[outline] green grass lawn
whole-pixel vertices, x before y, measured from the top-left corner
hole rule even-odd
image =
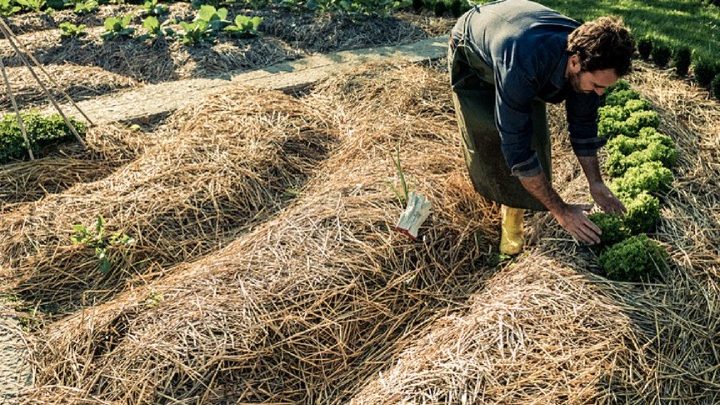
[[[637,40],[645,35],[651,35],[666,42],[672,47],[679,45],[684,45],[694,49],[698,56],[706,56],[715,59],[720,58],[720,7],[703,4],[702,0],[605,0],[596,1],[582,0],[535,0],[540,3],[575,19],[590,20],[603,15],[616,15],[621,16],[632,31]]]

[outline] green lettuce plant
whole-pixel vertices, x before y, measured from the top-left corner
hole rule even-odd
[[[642,192],[632,198],[624,197],[620,197],[627,210],[623,219],[624,224],[631,234],[638,234],[652,231],[660,218],[660,203],[658,199],[646,192]]]
[[[673,179],[673,175],[671,171],[662,165],[662,163],[653,161],[641,164],[641,165],[629,168],[622,177],[618,178],[611,182],[610,187],[616,194],[626,195],[633,198],[644,191],[653,194],[660,194],[665,192],[669,189]]]
[[[135,29],[129,26],[133,16],[129,14],[121,18],[119,17],[109,17],[104,20],[104,24],[105,32],[101,36],[104,40],[108,40],[123,37],[131,37],[135,31]]]
[[[75,37],[79,37],[83,36],[87,34],[86,29],[86,25],[82,24],[76,25],[70,22],[64,22],[58,25],[61,31],[61,37],[66,38]]]
[[[601,240],[600,247],[610,246],[623,240],[630,236],[630,231],[626,226],[622,217],[612,214],[601,212],[589,214],[587,217],[601,229]]]
[[[654,278],[667,268],[668,255],[664,248],[657,242],[649,238],[644,234],[634,236],[630,237],[610,247],[600,255],[599,261],[608,278],[619,281],[628,281],[637,282],[643,280],[650,280]]]

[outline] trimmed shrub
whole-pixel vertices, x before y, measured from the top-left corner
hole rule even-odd
[[[711,91],[715,98],[720,99],[720,74],[717,74],[714,78],[711,83]]]
[[[633,198],[621,198],[621,199],[627,210],[623,219],[626,227],[633,235],[652,231],[660,218],[660,203],[658,198],[653,196],[646,192],[642,192]]]
[[[434,3],[433,9],[435,16],[440,17],[444,16],[447,12],[448,10],[447,6],[443,0],[439,0]]]
[[[673,62],[675,69],[676,73],[680,76],[687,76],[691,62],[691,52],[690,48],[686,47],[679,47],[674,50],[673,56]]]
[[[465,0],[452,0],[452,1],[449,8],[452,15],[456,18],[460,17],[468,8],[467,3]]]
[[[643,234],[641,235],[633,236],[612,246],[600,255],[599,260],[601,266],[609,279],[620,281],[637,281],[654,279],[659,274],[658,271],[662,271],[666,268],[669,255],[661,245]]]
[[[655,44],[652,49],[651,56],[653,60],[659,67],[663,68],[667,66],[669,61],[671,57],[671,50],[667,45],[663,44]]]
[[[653,40],[647,36],[642,38],[638,41],[637,48],[640,55],[643,60],[649,60],[653,47]]]
[[[601,237],[600,235],[601,241],[599,247],[611,246],[629,237],[630,233],[629,229],[625,226],[623,219],[619,216],[602,212],[599,212],[588,215],[588,218],[600,228],[602,232]]]
[[[720,67],[717,63],[704,59],[699,59],[694,63],[693,67],[695,79],[701,86],[705,87],[709,86],[713,79],[720,71]]]

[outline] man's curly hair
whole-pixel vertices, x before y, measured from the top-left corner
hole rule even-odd
[[[582,71],[592,71],[608,69],[612,68],[618,76],[625,76],[631,69],[631,58],[635,51],[635,43],[632,36],[619,17],[601,17],[583,24],[568,35],[567,51],[571,54],[578,54]]]

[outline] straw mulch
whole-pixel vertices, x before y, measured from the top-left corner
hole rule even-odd
[[[350,403],[361,404],[406,403],[516,403],[520,404],[605,403],[599,400],[609,394],[624,390],[629,383],[639,384],[642,364],[630,364],[629,353],[638,349],[638,343],[632,331],[632,320],[623,312],[624,308],[603,292],[605,286],[597,279],[590,279],[565,263],[547,258],[539,251],[533,251],[492,278],[481,292],[474,296],[467,314],[446,317],[432,325],[426,334],[405,350],[396,364],[369,383],[361,382],[362,391]]]
[[[20,42],[27,46],[44,66],[68,63],[98,68],[142,82],[155,83],[189,78],[222,76],[229,71],[264,67],[317,52],[328,52],[410,42],[436,35],[447,33],[453,23],[452,19],[421,16],[399,12],[397,17],[352,16],[341,13],[320,14],[273,8],[253,11],[253,15],[264,17],[260,30],[264,35],[258,38],[234,38],[222,33],[215,44],[205,43],[193,46],[183,46],[180,41],[168,42],[161,39],[152,42],[133,39],[119,39],[103,41],[100,36],[103,31],[102,19],[111,15],[123,15],[133,10],[127,5],[106,5],[96,13],[74,18],[62,11],[51,19],[33,14],[13,17]],[[86,37],[62,39],[57,25],[65,20],[88,25]],[[171,4],[168,19],[193,20],[194,12],[188,4]],[[6,64],[19,67],[22,63],[8,44],[1,43],[0,54]],[[228,5],[231,16],[248,13],[245,5]],[[143,33],[142,21],[136,6],[133,24],[139,34]]]
[[[41,71],[35,70],[56,100],[64,102],[63,91],[69,95],[73,100],[77,101],[120,90],[137,86],[137,81],[125,76],[109,72],[100,68],[92,66],[81,66],[69,64],[51,65],[44,68],[58,86],[54,86]],[[49,101],[42,89],[25,66],[7,68],[8,78],[11,84],[16,101],[19,107],[24,109],[31,106],[50,105]],[[13,111],[11,101],[6,92],[1,92],[0,97],[0,109],[9,112]]]
[[[56,150],[46,152],[46,156],[32,161],[25,161],[0,165],[0,213],[14,208],[21,203],[39,200],[49,194],[57,193],[79,183],[88,183],[105,177],[118,167],[132,160],[152,144],[154,137],[129,130],[119,125],[104,125],[89,128],[85,137],[86,149],[75,143],[56,146]]]
[[[488,276],[481,265],[497,235],[497,210],[477,196],[466,177],[453,119],[445,75],[418,67],[371,66],[353,75],[327,81],[306,101],[341,124],[345,136],[341,145],[323,165],[290,208],[223,249],[196,262],[178,266],[156,283],[124,293],[111,301],[50,325],[37,337],[34,349],[38,383],[25,397],[27,402],[70,403],[85,400],[135,404],[164,402],[207,403],[242,401],[338,403],[348,398],[357,380],[369,377],[398,352],[395,341],[464,301],[472,281]],[[391,229],[403,208],[390,186],[399,187],[392,158],[398,146],[406,180],[433,202],[433,213],[422,230],[422,239],[414,242]]]
[[[9,281],[14,291],[30,305],[55,313],[105,300],[124,287],[125,281],[132,276],[152,278],[163,268],[198,257],[221,247],[227,239],[245,231],[283,207],[327,153],[336,138],[336,130],[310,107],[286,95],[238,88],[200,100],[198,106],[177,112],[167,127],[155,135],[156,143],[135,160],[101,181],[76,185],[60,194],[49,196],[21,212],[0,217],[0,264],[12,270]],[[73,244],[70,239],[75,223],[93,229],[100,214],[106,219],[105,235],[120,231],[135,239],[135,244],[107,248],[112,267],[106,274],[99,271],[99,259],[91,247]]]
[[[720,342],[716,339],[720,324],[720,255],[715,241],[720,240],[717,202],[720,107],[703,93],[673,78],[669,72],[659,72],[640,65],[631,80],[639,91],[653,102],[663,117],[660,129],[674,137],[681,155],[673,190],[663,197],[663,219],[654,237],[663,242],[671,255],[671,270],[657,284],[637,285],[609,282],[586,271],[598,271],[594,253],[573,243],[548,214],[533,214],[528,227],[536,248],[518,262],[489,281],[485,290],[476,294],[467,313],[446,318],[430,326],[402,355],[400,360],[373,378],[357,385],[363,391],[355,397],[353,403],[661,403],[714,404],[720,402]],[[587,185],[583,175],[562,176],[556,184],[565,199],[587,202]]]

